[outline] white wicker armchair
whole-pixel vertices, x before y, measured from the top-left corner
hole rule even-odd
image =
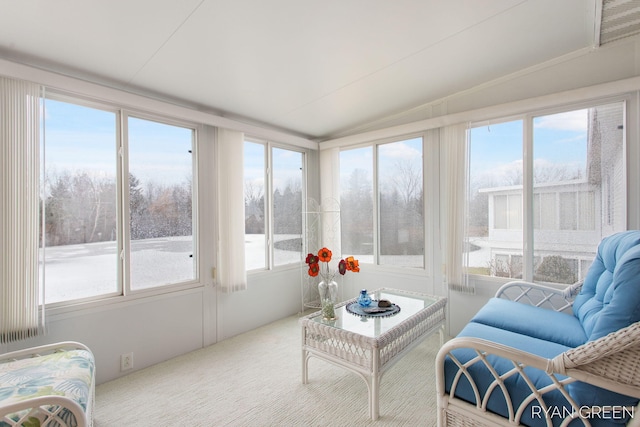
[[[633,407],[586,407],[577,403],[566,389],[569,384],[579,381],[629,396],[640,398],[640,321],[599,339],[566,351],[552,358],[545,358],[519,349],[483,339],[468,337],[453,338],[441,348],[436,360],[436,380],[439,426],[505,426],[522,425],[523,417],[542,425],[578,425],[591,426],[594,419],[607,418],[614,420],[637,414],[636,420],[640,420],[640,409]],[[580,288],[580,284],[570,286],[562,291],[542,285],[519,281],[507,284],[500,289],[495,296],[561,312],[571,311],[572,298]],[[487,410],[489,398],[495,399],[500,395],[508,409],[508,417],[500,416]],[[475,404],[456,396],[457,388],[468,381],[473,391]],[[472,371],[479,368],[490,373],[491,379],[489,386],[479,384]],[[567,400],[570,406],[561,408],[548,403],[548,396],[553,394]],[[513,388],[508,388],[506,383],[517,377],[519,393],[525,393],[526,397],[513,398]],[[499,372],[492,364],[498,358],[509,361],[508,368]],[[457,368],[456,374],[449,373],[449,383],[445,378],[445,359],[451,370],[452,362]],[[455,353],[456,349],[466,349],[466,360],[459,360]],[[532,372],[539,376],[541,372],[546,376],[546,381],[532,378]],[[474,357],[468,357],[470,350]]]

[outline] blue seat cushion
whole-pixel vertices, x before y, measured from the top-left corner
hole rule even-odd
[[[547,358],[551,358],[566,351],[569,347],[479,323],[471,322],[460,333],[457,337],[474,337],[513,347]],[[481,399],[483,399],[494,378],[483,363],[475,363],[467,369],[478,387]],[[523,378],[518,374],[505,379],[505,384],[511,395],[514,406],[518,406],[531,392]],[[498,388],[494,388],[487,404],[487,410],[505,417],[509,416],[507,407],[503,392]],[[524,425],[535,426],[546,426],[546,419],[537,415],[540,402],[532,402],[524,412],[521,421]],[[455,396],[476,405],[474,392],[468,380],[463,375],[455,388]],[[496,371],[501,375],[513,369],[515,365],[509,360],[501,357],[490,355],[486,359]],[[538,389],[552,383],[544,372],[527,366],[525,371]],[[450,394],[454,376],[458,371],[458,366],[448,357],[445,361],[445,391]],[[560,408],[566,408],[571,407],[559,391],[553,391],[544,395],[545,404]],[[459,362],[465,363],[477,356],[476,351],[469,349],[457,349],[451,352]]]
[[[550,359],[564,352],[571,347],[475,322],[469,322],[457,337],[475,337],[516,348],[529,353]],[[565,387],[580,406],[584,405],[593,406],[637,404],[637,400],[590,385],[579,382],[575,382]],[[516,408],[532,392],[521,374],[515,374],[504,380],[505,385]],[[481,399],[485,396],[494,379],[492,375],[483,363],[475,363],[467,369],[478,387]],[[546,426],[546,419],[541,411],[539,402],[533,400],[522,413],[521,423],[530,426]],[[544,403],[558,413],[571,413],[571,407],[560,391],[554,390],[543,395]],[[503,392],[498,387],[493,389],[487,403],[487,410],[507,418],[508,411]],[[523,370],[537,389],[553,383],[545,372],[531,367],[527,367]],[[475,395],[469,382],[463,375],[456,387],[455,396],[476,405]],[[505,358],[489,354],[487,361],[500,376],[515,368],[513,363]],[[458,368],[452,359],[448,358],[445,361],[445,391],[449,393]],[[453,355],[462,364],[478,356],[474,350],[462,348],[451,351]],[[589,419],[593,426],[617,425],[615,421],[624,423],[624,420],[609,420]],[[564,417],[556,416],[551,418],[554,425],[559,425]],[[577,419],[568,424],[572,426],[584,425]],[[558,374],[557,379],[566,378]]]
[[[583,344],[587,341],[587,337],[578,318],[572,315],[516,302],[500,298],[491,298],[479,311],[471,320],[471,321],[544,340],[570,347],[576,347]]]

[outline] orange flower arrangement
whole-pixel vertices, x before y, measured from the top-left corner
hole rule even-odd
[[[309,268],[308,271],[309,276],[314,277],[321,275],[321,276],[325,282],[331,281],[335,276],[336,272],[331,273],[329,263],[332,258],[332,251],[325,247],[324,247],[318,251],[317,255],[310,253],[307,256],[305,261]],[[358,272],[360,271],[359,266],[359,262],[351,256],[345,259],[341,259],[338,264],[338,268],[337,273],[344,275],[347,271]],[[324,272],[322,267],[320,263],[325,263]]]

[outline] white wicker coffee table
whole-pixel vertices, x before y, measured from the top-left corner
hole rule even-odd
[[[392,289],[380,289],[369,294],[375,300],[386,299],[399,306],[401,311],[387,317],[361,317],[348,311],[346,307],[357,300],[353,299],[339,304],[336,308],[337,319],[332,321],[324,320],[320,312],[313,313],[300,319],[302,330],[302,384],[308,384],[308,362],[310,357],[314,356],[353,371],[366,381],[369,393],[369,408],[371,419],[376,420],[379,416],[379,388],[382,375],[398,360],[436,330],[440,332],[441,346],[444,336],[444,327],[446,298]]]

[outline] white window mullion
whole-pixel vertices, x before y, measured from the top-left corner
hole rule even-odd
[[[272,150],[273,148],[271,143],[267,143],[265,153],[265,184],[266,182],[264,198],[265,206],[265,259],[265,268],[269,270],[273,269],[274,264],[273,229],[273,189],[272,156]]]
[[[192,257],[194,261],[193,264],[193,278],[201,277],[204,282],[208,276],[206,274],[200,277],[200,267],[202,262],[200,246],[199,197],[196,196],[199,194],[199,170],[198,166],[199,152],[199,148],[198,139],[199,141],[200,127],[193,130],[191,146],[192,162],[192,186],[191,190],[192,210],[192,228],[193,248]]]
[[[123,237],[118,241],[119,258],[118,273],[120,291],[124,295],[129,294],[131,289],[130,276],[130,221],[129,208],[130,204],[129,183],[128,146],[128,129],[126,112],[122,111],[119,113],[118,128],[118,166],[118,182],[117,188],[120,193],[117,198],[119,205],[117,208],[119,229],[118,234]]]

